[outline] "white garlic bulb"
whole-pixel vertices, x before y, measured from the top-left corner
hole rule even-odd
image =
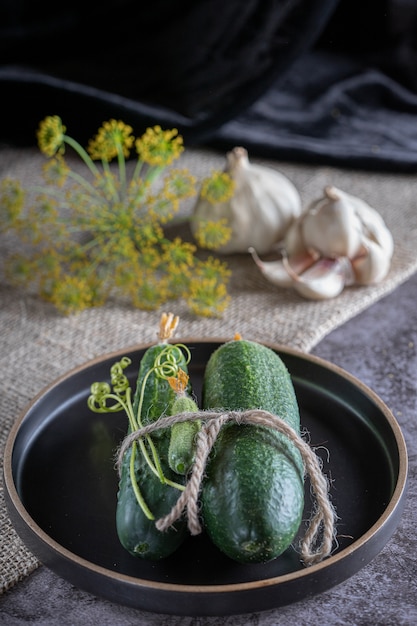
[[[292,222],[301,212],[301,201],[298,191],[289,179],[279,172],[271,168],[250,163],[246,149],[237,146],[226,155],[226,163],[225,170],[235,182],[235,190],[231,200],[214,204],[203,198],[199,197],[196,203],[190,225],[193,235],[201,222],[208,220],[218,220],[226,218],[232,232],[229,241],[216,251],[224,254],[241,253],[246,252],[251,245],[261,254],[268,253],[276,243],[282,240]]]
[[[284,239],[282,260],[264,262],[260,260],[254,249],[250,250],[256,264],[267,279],[281,287],[292,287],[303,296],[310,299],[323,299],[335,297],[348,285],[366,285],[378,283],[386,277],[390,268],[394,247],[393,237],[380,214],[361,199],[346,193],[335,187],[326,187],[322,198],[310,204],[306,211],[290,226]]]
[[[303,218],[300,225],[302,233],[302,238],[305,246],[318,252],[322,256],[332,258],[344,256],[350,258],[359,251],[361,244],[361,222],[348,200],[334,187],[327,186],[324,190],[324,196],[317,201],[312,203]]]

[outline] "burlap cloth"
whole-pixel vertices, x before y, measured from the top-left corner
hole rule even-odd
[[[181,317],[178,337],[232,337],[237,330],[248,339],[271,341],[308,351],[328,333],[391,291],[417,270],[417,176],[348,171],[325,167],[265,162],[288,176],[298,188],[304,205],[321,195],[324,185],[331,184],[360,197],[379,210],[394,235],[395,251],[390,274],[381,285],[365,288],[350,288],[337,298],[326,302],[307,302],[291,290],[279,290],[263,279],[249,257],[230,258],[233,273],[230,288],[232,299],[231,305],[221,319],[192,318],[181,301],[168,307]],[[1,459],[10,428],[24,408],[41,389],[72,368],[102,354],[144,342],[153,341],[160,312],[148,312],[133,310],[116,302],[69,317],[63,317],[33,295],[21,293],[7,285],[0,285],[0,455]],[[30,573],[39,565],[38,560],[25,548],[11,524],[5,508],[1,483],[0,488],[0,594]],[[42,159],[37,150],[2,147],[0,151],[0,177],[10,176],[19,177],[26,185],[38,181]],[[204,176],[215,167],[223,167],[224,159],[222,154],[199,150],[187,150],[182,158],[183,165],[198,175]],[[6,254],[9,244],[7,236],[0,238],[0,260]]]

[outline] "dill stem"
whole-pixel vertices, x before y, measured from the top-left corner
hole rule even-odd
[[[89,169],[94,176],[99,176],[100,172],[86,150],[75,140],[68,135],[64,135],[63,138],[65,142],[73,148],[82,159]]]

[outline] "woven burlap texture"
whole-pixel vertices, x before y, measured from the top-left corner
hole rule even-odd
[[[189,313],[182,302],[172,303],[163,309],[171,310],[182,318],[176,336],[199,338],[215,337],[230,338],[238,331],[244,338],[281,344],[307,352],[332,330],[392,291],[417,270],[417,213],[416,209],[417,181],[416,176],[350,171],[326,167],[318,167],[257,160],[286,174],[299,190],[304,206],[321,195],[325,185],[332,184],[367,201],[381,213],[394,236],[395,252],[389,276],[381,285],[365,288],[347,288],[337,299],[321,302],[308,302],[290,290],[278,289],[261,277],[252,260],[245,256],[229,258],[232,275],[230,286],[232,302],[221,319],[196,318]],[[103,354],[154,340],[160,313],[135,310],[116,302],[69,317],[62,317],[49,305],[40,301],[35,295],[19,292],[7,285],[0,285],[0,366],[2,374],[0,384],[0,456],[2,460],[8,435],[12,426],[36,394],[58,377],[75,367]],[[7,514],[2,483],[0,489],[0,594],[29,574],[39,563],[19,538]],[[4,147],[0,151],[0,177],[11,176],[19,178],[27,185],[38,181],[42,158],[36,150]],[[190,149],[183,154],[182,164],[200,177],[224,165],[224,155],[210,151]],[[0,242],[0,261],[8,253],[7,239]]]

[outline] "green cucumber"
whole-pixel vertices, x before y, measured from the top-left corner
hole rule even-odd
[[[170,443],[168,453],[168,461],[172,470],[181,475],[187,475],[194,461],[195,455],[195,445],[196,437],[201,427],[201,420],[189,420],[191,421],[179,422],[171,426]],[[199,410],[195,402],[185,391],[181,390],[171,408],[171,415],[175,415],[186,412],[195,413]]]
[[[209,458],[201,496],[203,525],[213,543],[224,553],[236,561],[246,563],[258,563],[270,561],[284,552],[294,540],[301,523],[304,505],[304,469],[300,453],[288,438],[274,429],[255,425],[240,425],[232,423],[222,427]],[[221,345],[211,356],[206,367],[203,385],[203,409],[232,410],[262,409],[278,416],[299,432],[300,418],[296,396],[290,375],[282,360],[273,350],[259,343],[238,339]]]
[[[124,548],[134,556],[152,560],[162,559],[173,553],[182,543],[187,535],[186,521],[182,519],[177,521],[171,528],[164,532],[159,531],[155,525],[155,521],[169,513],[179,497],[185,481],[170,468],[168,461],[168,452],[170,441],[170,429],[161,429],[147,439],[144,438],[142,443],[155,469],[155,450],[159,471],[164,477],[155,474],[137,442],[127,450],[122,460],[116,514],[116,528],[119,539]],[[172,406],[178,397],[166,378],[162,378],[155,369],[155,363],[169,351],[172,365],[187,372],[187,359],[180,346],[169,346],[164,340],[148,348],[141,359],[133,403],[133,413],[139,426],[143,426],[156,420],[162,415],[170,415]],[[140,505],[134,486],[135,481],[147,509]],[[133,472],[133,483],[131,461],[134,453]]]

